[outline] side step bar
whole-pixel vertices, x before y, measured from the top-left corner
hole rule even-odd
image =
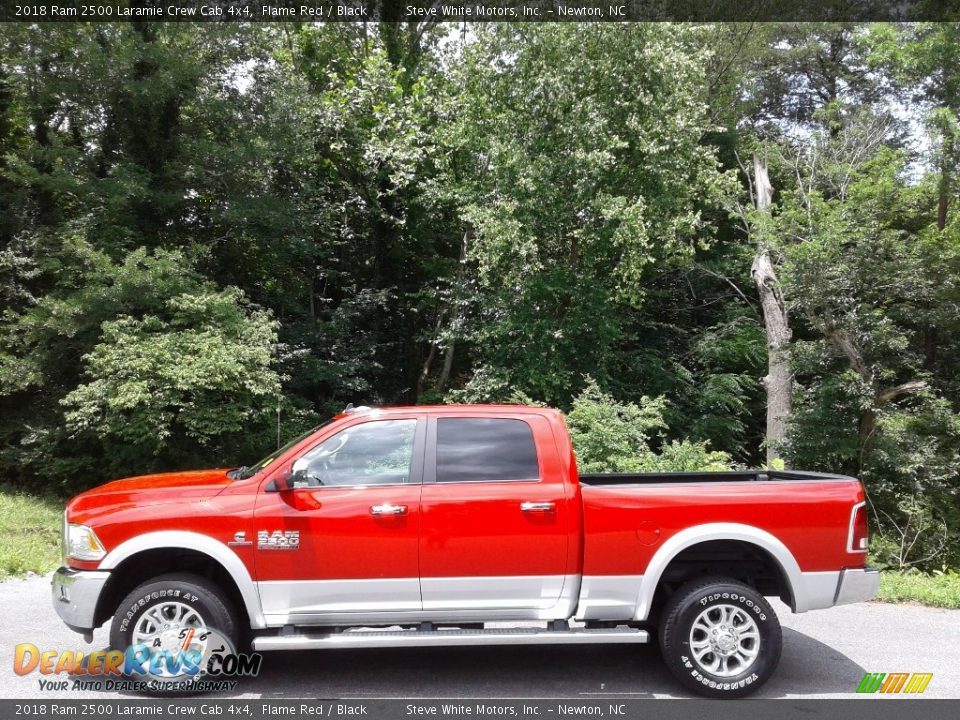
[[[606,629],[579,629],[564,631],[556,631],[537,628],[502,628],[485,630],[439,630],[426,632],[417,630],[390,630],[348,631],[330,634],[291,634],[255,637],[251,643],[255,651],[336,648],[368,648],[481,645],[621,643],[647,643],[650,639],[647,631],[628,628]]]

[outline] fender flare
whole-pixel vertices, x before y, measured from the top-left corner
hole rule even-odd
[[[196,551],[209,557],[220,564],[232,578],[240,593],[252,628],[261,629],[266,626],[258,591],[246,567],[233,550],[224,544],[205,535],[186,531],[155,531],[136,536],[125,541],[109,552],[100,564],[99,569],[108,570],[115,569],[125,560],[140,552],[161,549],[187,549]]]
[[[637,600],[635,620],[646,620],[649,614],[656,589],[664,571],[672,560],[684,549],[703,542],[729,540],[747,542],[769,553],[779,566],[794,601],[795,612],[805,608],[806,600],[797,596],[803,586],[803,575],[795,558],[783,542],[769,532],[750,525],[734,523],[708,523],[687,528],[670,537],[656,552],[648,564]]]

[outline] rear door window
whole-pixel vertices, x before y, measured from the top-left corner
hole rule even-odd
[[[526,422],[516,419],[478,418],[440,418],[437,422],[437,458],[436,479],[439,483],[525,481],[540,479],[535,443],[531,427]]]

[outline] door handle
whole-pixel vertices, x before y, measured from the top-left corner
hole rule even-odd
[[[370,514],[376,516],[390,516],[405,515],[407,512],[407,506],[403,505],[388,504],[375,505],[370,507]]]
[[[551,501],[549,502],[531,502],[523,502],[519,505],[522,512],[555,512],[555,503]]]

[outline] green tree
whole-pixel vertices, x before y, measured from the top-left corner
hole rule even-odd
[[[940,319],[944,306],[952,303],[955,290],[947,279],[958,266],[956,239],[939,229],[928,210],[937,205],[937,179],[929,174],[920,184],[910,182],[904,152],[890,147],[890,120],[865,112],[836,134],[817,133],[793,159],[798,185],[781,199],[776,231],[784,238],[785,278],[794,311],[804,322],[809,334],[796,344],[796,367],[801,387],[787,449],[793,463],[807,467],[840,468],[862,477],[873,497],[876,522],[885,533],[906,525],[919,504],[936,510],[938,519],[954,529],[958,516],[955,470],[957,416],[942,394],[951,392],[954,384],[927,364],[925,329],[937,326],[941,342],[952,349],[960,338]]]
[[[275,325],[264,310],[249,310],[239,290],[208,291],[174,296],[165,301],[165,318],[150,315],[140,318],[125,316],[103,323],[101,340],[83,358],[85,381],[60,401],[67,409],[65,417],[67,429],[76,435],[89,431],[101,439],[117,442],[146,457],[182,452],[184,446],[214,446],[214,454],[224,456],[223,440],[231,440],[262,425],[279,398],[279,379],[272,367],[276,340]]]
[[[608,394],[603,392],[592,378],[587,377],[584,389],[574,400],[566,421],[574,447],[580,472],[653,472],[719,470],[730,469],[730,458],[726,453],[709,450],[706,443],[675,441],[663,445],[659,453],[654,452],[652,445],[660,439],[667,426],[664,420],[665,400],[661,397],[656,398],[642,397],[639,403],[620,403]]]
[[[613,375],[614,357],[632,350],[621,344],[626,316],[644,305],[646,283],[654,270],[689,261],[697,247],[709,241],[709,223],[703,212],[729,188],[728,178],[718,171],[714,150],[700,141],[709,128],[698,29],[668,26],[497,25],[483,27],[464,51],[460,81],[463,88],[455,137],[464,204],[461,216],[471,233],[468,253],[474,272],[476,309],[464,334],[476,355],[473,388],[485,377],[498,375],[535,397],[565,405],[587,371],[605,382]],[[608,51],[617,46],[616,60]]]
[[[278,403],[279,378],[274,367],[275,325],[266,311],[251,308],[237,289],[218,290],[189,267],[180,252],[134,250],[119,264],[74,236],[59,255],[70,262],[59,289],[46,295],[27,311],[7,318],[0,353],[0,391],[8,404],[5,447],[0,461],[8,481],[36,477],[72,488],[112,476],[159,468],[229,461],[269,445],[271,419]]]

